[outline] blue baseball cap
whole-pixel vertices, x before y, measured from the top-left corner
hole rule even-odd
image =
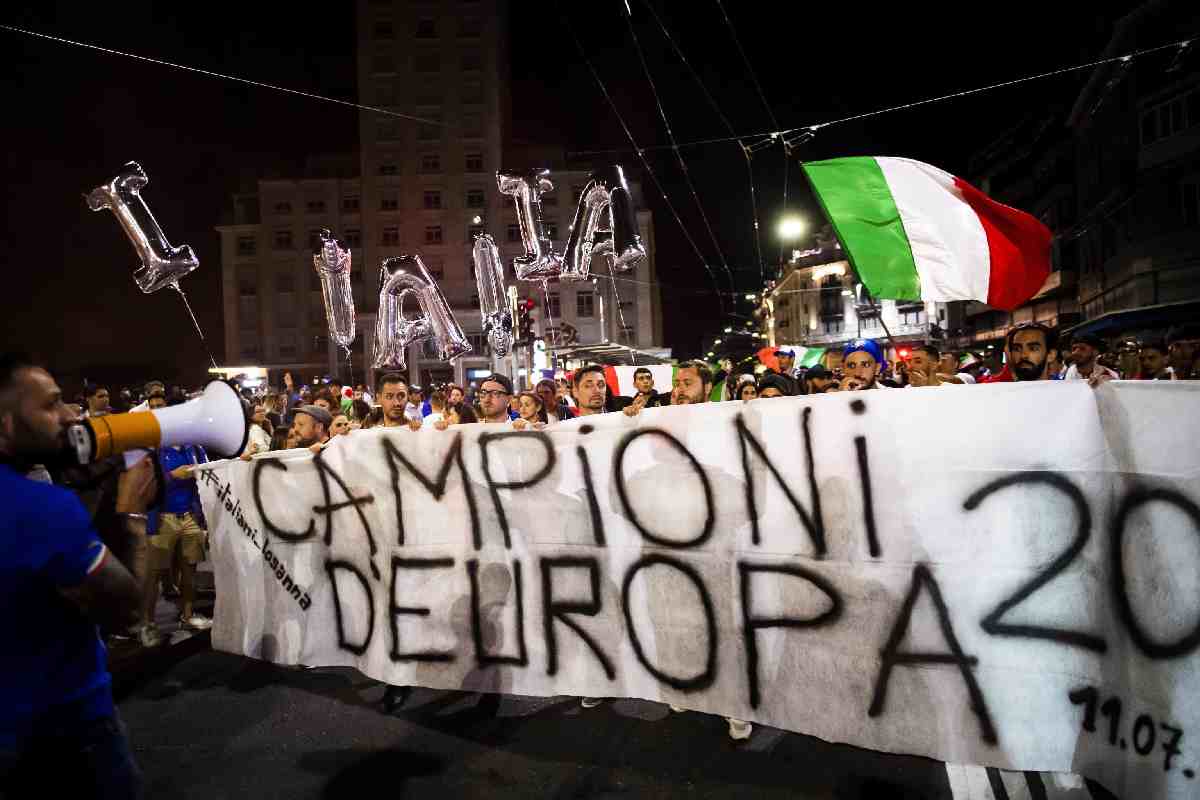
[[[871,339],[854,339],[845,346],[843,353],[843,359],[847,358],[852,353],[861,351],[869,353],[882,369],[887,366],[887,362],[878,343]]]

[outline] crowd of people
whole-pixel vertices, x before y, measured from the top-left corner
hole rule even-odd
[[[28,779],[36,786],[38,771],[70,754],[73,764],[90,759],[79,780],[99,781],[107,788],[136,785],[138,775],[113,706],[103,640],[96,637],[97,625],[110,636],[131,638],[149,649],[162,643],[154,615],[160,592],[177,600],[179,627],[202,631],[213,623],[195,610],[195,569],[205,556],[207,537],[194,472],[209,457],[200,446],[169,446],[127,470],[114,462],[76,469],[61,462],[66,428],[80,419],[122,411],[145,411],[185,402],[196,394],[156,381],[112,393],[101,383],[92,384],[70,404],[49,372],[17,356],[5,355],[0,362],[0,494],[6,502],[0,504],[0,596],[21,647],[4,661],[5,709],[0,744],[0,777],[9,787]],[[1200,380],[1200,325],[1176,326],[1164,339],[1109,351],[1103,339],[1086,334],[1061,343],[1053,329],[1031,322],[1008,330],[1002,354],[942,351],[936,344],[914,344],[890,363],[882,343],[862,338],[847,344],[837,367],[796,368],[790,348],[775,349],[773,364],[744,374],[727,363],[717,370],[699,360],[677,364],[670,390],[658,391],[651,369],[636,369],[632,395],[618,395],[600,364],[588,365],[518,390],[509,376],[497,373],[466,387],[450,384],[422,389],[400,372],[383,372],[372,385],[343,386],[336,379],[316,386],[297,386],[289,373],[275,390],[241,389],[253,411],[250,434],[241,458],[296,448],[320,449],[356,430],[378,427],[443,430],[465,424],[503,424],[514,430],[541,429],[575,417],[606,413],[639,414],[644,408],[721,401],[734,402],[823,393],[1050,380]],[[389,710],[402,706],[407,688],[388,687],[383,705]],[[729,736],[741,740],[752,734],[749,722],[729,719]],[[583,697],[585,708],[601,701]]]

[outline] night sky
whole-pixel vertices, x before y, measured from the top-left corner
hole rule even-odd
[[[228,212],[230,193],[261,175],[298,175],[305,154],[356,151],[358,111],[0,30],[0,84],[5,102],[4,143],[6,299],[5,346],[33,352],[73,390],[84,376],[114,382],[158,378],[200,381],[208,360],[175,293],[141,294],[131,278],[136,256],[110,212],[88,212],[81,196],[133,158],[141,162],[152,180],[143,195],[173,244],[191,244],[202,263],[183,283],[219,362],[222,358],[219,237],[214,229]],[[1096,59],[1108,40],[1113,23],[1135,3],[1092,4],[1085,15],[1023,0],[989,8],[988,19],[947,18],[944,6],[905,4],[882,10],[854,4],[788,5],[724,1],[780,127],[796,127]],[[5,24],[343,99],[355,100],[355,22],[352,4],[330,4],[315,16],[290,5],[160,4],[129,2],[120,4],[40,3],[31,8],[6,7]],[[575,152],[628,146],[623,130],[595,83],[561,17],[562,8],[641,146],[669,143],[626,24],[623,0],[587,4],[519,1],[510,12],[513,140],[556,145]],[[900,155],[924,160],[966,177],[969,156],[1010,126],[1050,105],[1070,105],[1089,73],[1080,73],[826,129],[794,155],[809,160],[847,155]],[[732,320],[721,316],[705,269],[632,152],[610,157],[641,179],[657,224],[659,280],[664,284],[665,343],[680,357],[701,353],[700,344]],[[740,135],[774,129],[714,0],[650,0]],[[741,292],[759,289],[746,170],[736,143],[683,149],[697,192]],[[670,49],[642,0],[630,0],[637,33],[679,142],[727,135],[727,130]],[[651,166],[705,258],[719,270],[719,258],[673,153],[666,149],[649,155]],[[777,148],[754,156],[765,259],[775,263],[781,251],[773,230],[782,212],[783,156]],[[793,159],[787,170],[789,205],[816,226],[821,222]]]

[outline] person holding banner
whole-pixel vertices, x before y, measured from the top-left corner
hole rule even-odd
[[[376,395],[379,399],[382,411],[382,427],[401,427],[406,426],[413,430],[419,430],[423,421],[410,419],[407,414],[409,391],[409,385],[407,379],[399,372],[384,372],[378,379],[376,387]]]
[[[1040,323],[1035,322],[1021,324],[1010,329],[1006,336],[1006,363],[1003,369],[996,374],[980,380],[980,383],[1051,380],[1053,378],[1049,371],[1049,353],[1057,343],[1056,334],[1052,329]]]

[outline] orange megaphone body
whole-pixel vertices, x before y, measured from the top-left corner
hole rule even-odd
[[[162,446],[183,445],[200,445],[222,457],[234,457],[245,448],[249,433],[249,419],[242,399],[232,385],[221,381],[211,381],[200,398],[179,405],[146,411],[109,415],[85,419],[68,429],[68,438],[77,460],[83,465],[136,449],[155,449]]]

